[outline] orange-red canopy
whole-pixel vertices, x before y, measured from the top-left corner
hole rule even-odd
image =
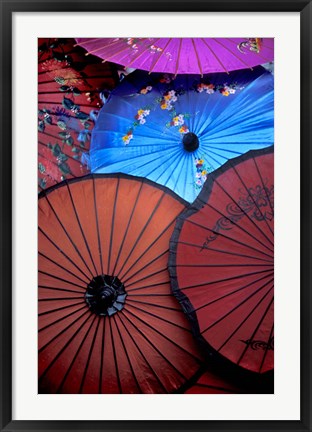
[[[172,234],[176,218],[185,207],[184,201],[165,188],[153,184],[146,180],[123,175],[102,175],[75,179],[61,184],[41,194],[39,201],[39,393],[167,393],[177,390],[198,371],[202,358],[191,332],[189,324],[177,301],[171,293],[167,264],[169,252],[169,239]]]

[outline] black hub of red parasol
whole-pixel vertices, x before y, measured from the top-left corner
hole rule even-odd
[[[85,295],[85,300],[90,309],[90,311],[98,315],[105,316],[110,316],[123,309],[127,294],[123,284],[116,276],[102,275],[94,277],[88,285]]]

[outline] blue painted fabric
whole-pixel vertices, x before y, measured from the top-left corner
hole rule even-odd
[[[263,148],[274,144],[274,77],[260,66],[252,70],[235,71],[229,74],[189,75],[167,76],[136,71],[128,76],[110,96],[100,111],[92,133],[89,163],[92,173],[110,173],[121,172],[136,176],[146,177],[170,188],[190,203],[196,198],[209,174],[229,160],[250,150]],[[192,132],[198,137],[199,147],[194,151],[187,151],[183,145],[183,138],[187,132]]]

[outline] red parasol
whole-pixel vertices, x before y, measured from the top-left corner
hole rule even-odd
[[[209,370],[201,370],[190,381],[186,387],[185,394],[230,394],[245,393],[242,388],[238,388],[227,380],[213,373]]]
[[[57,183],[66,178],[77,177],[84,175],[88,172],[88,168],[81,163],[82,154],[89,149],[90,137],[97,111],[103,104],[100,94],[100,90],[113,88],[118,80],[118,76],[109,64],[102,64],[98,58],[93,56],[85,57],[83,50],[78,47],[74,47],[74,39],[39,39],[38,46],[38,158],[39,191]]]
[[[39,199],[39,393],[167,393],[177,390],[199,370],[202,360],[186,317],[171,292],[167,264],[169,252],[169,240],[174,228],[176,218],[185,207],[185,202],[170,190],[144,179],[121,175],[110,175],[89,176],[64,182],[40,194]]]
[[[263,150],[253,151],[230,161],[210,175],[202,191],[193,205],[182,214],[178,219],[172,239],[169,269],[172,279],[173,291],[189,318],[195,335],[210,354],[217,352],[235,364],[254,372],[262,373],[272,370],[274,365],[274,329],[273,324],[274,288],[273,227],[274,219],[274,184],[273,163],[273,146]]]

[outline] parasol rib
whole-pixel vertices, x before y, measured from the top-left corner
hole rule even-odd
[[[116,322],[115,314],[113,317],[114,323],[118,332],[120,340],[122,344],[124,351],[125,355],[126,355],[131,372],[137,387],[138,388],[140,393],[142,394],[143,392],[140,385],[138,381],[135,373],[127,350],[118,325]]]
[[[168,307],[166,306],[155,304],[152,303],[135,300],[133,300],[130,296],[127,298],[127,302],[131,302],[135,303],[142,304],[159,308],[167,310],[170,310],[178,312],[182,312],[183,311],[179,308]]]
[[[62,229],[68,239],[72,245],[74,249],[87,269],[90,273],[91,277],[93,276],[92,272],[81,253],[79,249],[61,221],[55,210],[48,197],[48,195],[45,195],[45,198],[53,213],[55,217]]]
[[[155,287],[164,285],[165,286],[170,284],[170,281],[168,280],[169,281],[165,280],[167,281],[152,284],[148,285],[145,285],[141,287],[135,288],[131,290],[128,290],[129,295],[134,296],[136,295],[130,294],[134,291],[145,290],[150,288],[154,288]]]
[[[259,250],[257,251],[263,253],[264,255],[271,256],[272,258],[273,250],[268,245],[263,242],[257,237],[255,235],[251,234],[251,232],[244,228],[233,220],[226,216],[220,211],[210,204],[208,202],[204,205],[210,208],[230,222],[234,226],[238,228],[254,240],[261,245],[271,253],[271,255],[267,254],[263,251]],[[232,199],[232,202],[237,205],[237,206],[244,215],[250,220],[250,219],[247,214],[237,203],[237,202]],[[210,231],[211,231],[215,234],[221,235],[220,234],[220,232],[217,232],[212,229],[206,228]],[[257,230],[261,233],[263,232],[259,229]],[[271,246],[271,240],[269,243],[270,243]],[[258,250],[256,249],[254,248],[254,250]]]
[[[94,316],[93,320],[92,320],[90,325],[82,340],[79,345],[77,350],[62,380],[57,390],[56,389],[56,393],[61,393],[62,391],[63,386],[75,362],[84,343],[85,342],[90,331],[94,322],[95,322],[96,316]]]
[[[100,359],[101,359],[100,363],[100,367],[99,384],[99,394],[102,394],[102,387],[103,377],[104,359],[104,348],[105,332],[106,320],[102,320],[103,324],[102,338],[101,349],[101,355]]]
[[[245,66],[247,67],[245,68],[250,68],[252,70],[254,69],[248,65],[244,60],[232,51],[226,46],[223,44],[218,40],[214,38],[213,39],[214,41],[220,45],[225,49],[238,60]],[[231,42],[235,42],[233,41],[231,40]],[[226,39],[230,40],[229,38]],[[236,43],[235,44],[236,46]]]
[[[107,274],[111,275],[110,270],[111,253],[112,251],[113,240],[115,225],[115,216],[116,212],[117,200],[118,193],[120,180],[118,176],[117,181],[117,182],[115,194],[113,208],[111,225],[110,236],[109,248],[108,257],[107,270]]]
[[[144,50],[136,56],[134,56],[130,62],[125,64],[124,68],[128,68],[136,61],[141,57],[144,55],[146,55],[146,53]],[[150,48],[152,44],[149,43],[148,42],[146,47],[145,46],[143,47],[144,49],[146,48]],[[140,47],[142,50],[142,46]]]
[[[68,346],[71,342],[76,336],[82,328],[92,316],[90,313],[88,316],[82,323],[66,343],[49,364],[39,378],[39,383],[41,382],[43,378],[63,352]],[[88,313],[88,311],[86,311],[86,312],[76,319],[69,325],[56,335],[47,343],[42,347],[38,351],[41,352],[50,344],[54,341],[62,334],[80,319]]]
[[[164,392],[164,393],[168,393],[168,392],[160,380],[160,379],[157,374],[148,361],[146,357],[142,351],[129,330],[122,320],[120,315],[117,315],[121,323],[131,339],[133,343],[149,368],[151,372],[152,372],[160,386],[161,386]],[[135,326],[130,322],[136,330],[137,330]]]
[[[55,297],[51,298],[39,298],[38,300],[39,302],[56,301],[62,301],[77,300],[81,298],[81,296],[76,296],[74,297],[63,297],[59,298]]]
[[[219,58],[212,49],[206,41],[206,40],[202,38],[201,41],[202,39],[202,41],[207,47],[213,55],[217,61],[221,66],[226,73],[229,74],[229,72]]]
[[[47,329],[48,328],[62,321],[83,310],[84,308],[85,310],[85,304],[80,308],[78,309],[73,312],[72,311],[67,315],[61,316],[63,317],[56,319],[58,320],[53,321],[50,323],[41,328],[38,329],[38,332],[40,332]]]
[[[129,216],[125,232],[121,243],[119,248],[115,262],[114,268],[113,270],[113,274],[115,274],[117,265],[119,261],[122,250],[124,246],[125,241],[128,235],[130,225],[132,221],[133,215],[137,207],[138,201],[141,195],[141,193],[143,186],[143,184],[145,183],[141,182],[138,192],[138,193],[134,201],[134,202],[130,216]]]
[[[127,288],[132,285],[142,281],[146,279],[148,279],[153,276],[159,274],[163,272],[167,272],[167,268],[168,267],[164,268],[155,272],[151,273],[146,276],[145,276],[140,279],[135,280],[135,281],[131,283],[133,284],[127,284]],[[130,291],[132,291],[131,289]]]
[[[249,300],[252,298],[261,291],[265,289],[269,284],[273,282],[273,277],[272,279],[264,284],[243,300],[228,312],[212,324],[200,332],[202,334],[206,332],[222,321],[244,304]],[[269,289],[262,298],[259,303],[268,295],[272,288],[272,286],[271,285]],[[222,348],[220,347],[218,350]]]
[[[191,333],[191,330],[173,322],[166,319],[149,311],[147,311],[136,306],[129,304],[128,303],[128,307],[130,307],[147,314],[157,319],[165,322],[169,324],[179,328],[189,333]]]
[[[56,312],[60,311],[61,310],[67,309],[71,307],[77,306],[81,304],[84,304],[85,306],[85,302],[83,299],[82,301],[68,305],[53,309],[44,312],[40,312],[39,311],[38,316],[41,316]]]
[[[67,259],[75,268],[79,271],[88,279],[88,277],[77,265],[72,259],[65,254],[62,250],[39,226],[38,229],[51,244]]]
[[[103,46],[100,46],[100,47],[89,51],[89,49],[87,53],[84,54],[87,56],[91,54],[93,54],[103,49]],[[114,45],[118,45],[121,41],[120,40],[116,40],[106,46],[106,47],[110,47]],[[85,44],[90,42],[92,41],[86,41],[82,43]],[[120,52],[124,50],[125,48],[124,46],[122,50]],[[98,37],[95,41],[96,42],[98,41]]]
[[[263,56],[259,53],[253,53],[265,61],[261,62],[261,63],[265,63],[271,61],[271,59]],[[237,45],[236,42],[228,38],[227,38],[230,42],[236,45]],[[233,55],[235,54],[231,51]]]
[[[265,349],[261,363],[259,370],[259,373],[261,373],[262,368],[264,364],[265,359],[268,352],[270,342],[272,339],[273,332],[274,328],[274,324],[273,324],[267,341]]]
[[[194,359],[199,362],[199,358],[198,358],[192,354],[187,350],[177,343],[172,340],[173,339],[168,338],[165,334],[158,330],[156,328],[149,324],[137,315],[132,312],[128,310],[127,311],[127,312],[145,325],[151,329],[156,333],[165,339],[169,342],[174,346],[185,353],[186,354]]]
[[[195,43],[193,38],[191,38],[191,39],[193,46],[193,47],[197,61],[201,77],[203,77],[203,72],[202,67],[198,53],[196,47]]]
[[[81,234],[84,240],[84,242],[90,258],[95,271],[95,274],[98,274],[98,272],[95,265],[91,251],[84,232],[78,215],[77,209],[74,202],[70,188],[70,186],[68,182],[66,180],[66,184],[70,199],[76,218],[78,225],[80,229]]]
[[[272,276],[273,275],[269,274],[251,282],[246,285],[228,293],[209,302],[204,304],[197,308],[194,308],[195,313],[196,312],[204,308],[224,299],[244,290],[261,281],[262,281],[267,278]]]
[[[82,286],[73,282],[68,282],[68,280],[54,275],[47,272],[45,272],[39,269],[38,271],[39,273],[50,277],[54,279],[59,280],[61,281],[80,288],[83,290],[85,289],[85,286]]]
[[[181,378],[186,379],[186,378],[176,367],[156,346],[151,340],[147,338],[145,334],[127,317],[123,309],[122,311],[122,315],[126,318],[128,322],[132,324],[132,325],[136,330],[136,331],[140,333],[150,346],[171,366],[178,374]]]
[[[149,72],[149,74],[152,73],[158,62],[167,48],[167,47],[169,44],[171,40],[172,39],[168,39],[168,41],[165,46],[162,50],[163,51],[160,51],[158,56],[154,61],[151,66]],[[156,42],[159,40],[158,38]]]
[[[258,323],[257,326],[252,334],[251,338],[249,339],[253,340],[260,326],[264,319],[271,307],[274,301],[274,297],[273,296],[265,311]],[[237,362],[238,365],[241,362],[249,347],[247,344]],[[271,289],[275,288],[274,287],[274,285],[272,285]]]
[[[152,264],[167,254],[168,254],[169,250],[166,250],[157,256],[147,263],[142,267],[138,269],[135,273],[132,273],[126,280],[125,277],[129,272],[129,270],[133,268],[137,262],[139,262],[142,257],[140,257],[132,264],[130,269],[127,270],[125,274],[121,277],[124,282],[131,280],[133,277],[140,273]],[[144,256],[145,252],[143,255]]]
[[[179,43],[177,58],[175,72],[174,76],[176,76],[178,72],[179,68],[180,58],[181,52],[182,42],[182,38],[180,38]]]
[[[96,196],[95,187],[95,183],[94,176],[92,176],[93,196],[94,209],[95,215],[96,225],[96,229],[98,244],[98,251],[100,260],[101,270],[101,274],[104,274],[103,267],[102,256],[102,252],[100,235],[98,217],[97,203]]]
[[[38,251],[38,255],[42,256],[44,258],[52,263],[63,270],[67,273],[73,276],[79,280],[84,283],[88,283],[89,282],[87,279],[87,281],[81,278],[71,271],[65,267],[58,263],[54,260],[50,258],[44,254],[42,252]]]
[[[274,213],[274,208],[273,208],[271,200],[268,195],[267,190],[265,187],[264,181],[259,169],[256,159],[254,157],[253,161],[254,159],[255,166],[258,174],[261,180],[262,185],[266,195],[268,201],[272,212],[272,216]],[[273,235],[273,232],[272,233]]]
[[[149,217],[143,228],[140,233],[137,237],[129,253],[125,259],[119,271],[117,276],[119,277],[120,274],[124,268],[129,259],[136,247],[143,235],[149,224],[159,207],[161,203],[165,196],[165,195],[164,191],[156,204],[156,205]]]
[[[259,232],[259,233],[263,235],[271,246],[275,246],[274,245],[271,239],[266,235],[249,215],[239,204],[226,190],[218,181],[219,180],[215,179],[215,185],[216,183],[219,187],[235,205],[239,208],[242,213],[244,213],[247,218],[252,224]],[[273,254],[273,248],[272,250],[269,246],[265,246],[270,250]],[[255,236],[254,239],[258,240],[259,241]],[[241,226],[237,224],[236,226]],[[250,233],[248,234],[252,237]]]
[[[223,233],[219,231],[216,231],[208,227],[198,223],[189,219],[188,219],[184,222],[186,222],[204,229],[205,230],[217,235],[228,240],[232,241],[237,244],[241,245],[247,248],[259,253],[272,259],[272,255],[254,247],[238,240],[227,236]],[[242,227],[223,215],[224,214],[209,204],[205,204],[210,208],[220,215],[220,216],[224,217],[228,220],[235,226],[242,230],[244,233],[248,235],[255,240],[260,244],[263,246],[266,246],[256,238],[250,235],[251,234]]]
[[[183,291],[184,290],[192,289],[197,287],[210,285],[213,284],[220,282],[226,282],[242,278],[244,279],[248,276],[252,276],[257,275],[264,273],[272,272],[272,270],[264,270],[260,271],[249,273],[242,275],[233,276],[229,278],[224,278],[212,281],[207,282],[203,282],[199,284],[191,284],[193,285],[183,287]]]
[[[253,256],[231,251],[213,248],[210,245],[208,250],[217,253],[223,254],[240,257],[252,259],[268,263],[272,263],[272,259],[268,260],[263,258]],[[197,244],[189,242],[181,241],[180,240],[176,241],[171,240],[171,244],[175,244],[179,245],[179,244],[196,248],[201,249],[203,248],[202,244]],[[232,240],[231,238],[224,237],[228,239],[228,240]],[[233,239],[233,240],[236,244],[236,239]]]
[[[108,321],[111,340],[113,351],[114,360],[118,386],[119,392],[121,394],[123,393],[122,390],[121,384],[120,377],[117,360],[115,345],[113,336],[112,332],[111,321],[110,318]]]
[[[234,335],[242,326],[248,319],[256,309],[265,299],[271,291],[273,288],[273,286],[271,286],[269,290],[259,301],[256,305],[251,311],[244,319],[240,324],[231,334],[226,340],[218,349],[219,352],[229,341]],[[275,299],[272,299],[269,304],[269,308],[270,306],[274,300]],[[244,349],[244,353],[248,350],[247,349],[246,347],[246,351]],[[240,360],[236,363],[239,364]],[[242,356],[243,357],[244,354]]]
[[[271,227],[269,225],[267,220],[264,216],[258,204],[254,198],[250,193],[246,185],[242,179],[239,173],[235,167],[233,167],[234,171],[240,180],[249,196],[252,200],[257,209],[261,214],[263,217],[264,221],[266,224],[272,235],[273,237],[273,231]],[[266,189],[263,183],[263,179],[261,179],[262,184],[265,190]],[[272,240],[271,242],[274,247],[274,243]],[[252,160],[255,161],[255,159]],[[269,198],[268,201],[270,201]],[[264,236],[264,231],[263,234]]]
[[[81,294],[83,293],[81,291],[71,290],[63,288],[52,287],[48,286],[38,285],[38,287],[42,289],[46,289],[56,291],[67,292]]]
[[[99,318],[98,316],[98,320],[96,329],[94,333],[89,351],[88,357],[86,362],[86,366],[85,366],[83,375],[79,389],[79,392],[77,393],[81,394],[82,393],[85,380],[87,373],[87,372],[91,358],[95,342],[99,327],[101,320],[100,316]]]

